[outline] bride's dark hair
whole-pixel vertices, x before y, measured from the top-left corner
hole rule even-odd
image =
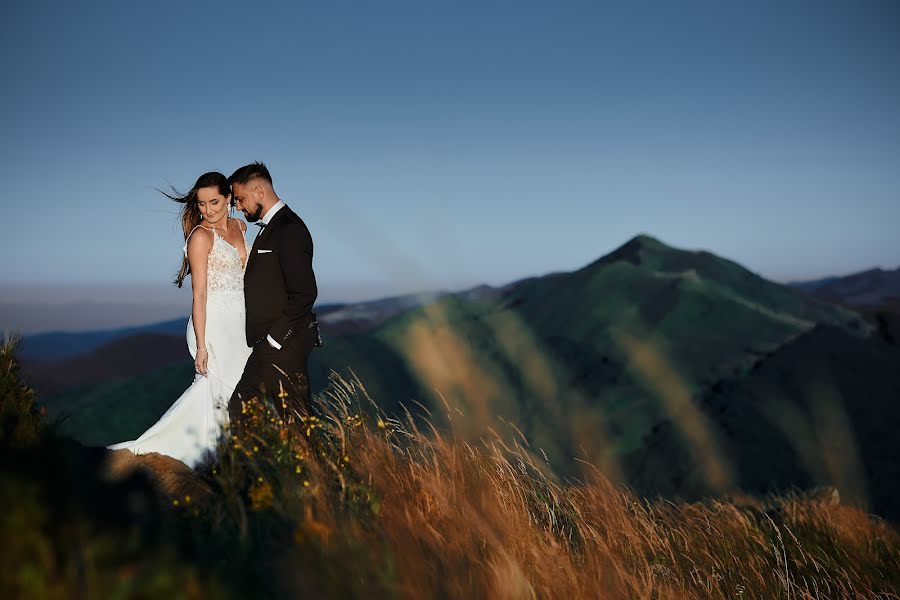
[[[221,195],[227,198],[231,193],[231,188],[227,178],[221,172],[209,172],[201,175],[191,189],[187,193],[181,194],[172,186],[173,195],[158,189],[156,190],[172,200],[183,205],[179,217],[182,225],[185,241],[195,227],[201,223],[201,216],[197,199],[197,191],[203,188],[216,187]],[[182,287],[184,279],[190,272],[190,266],[186,255],[182,261],[181,267],[174,281],[177,287]],[[234,207],[233,197],[230,203]]]

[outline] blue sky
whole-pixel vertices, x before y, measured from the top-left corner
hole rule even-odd
[[[256,159],[268,163],[278,192],[308,223],[316,245],[315,265],[322,301],[353,300],[420,289],[455,288],[580,267],[643,231],[677,247],[708,249],[778,281],[900,265],[900,4],[894,1],[700,2],[466,2],[40,2],[7,2],[0,32],[2,74],[0,168],[3,184],[4,246],[12,251],[0,265],[0,279],[8,291],[19,284],[66,284],[97,293],[120,284],[167,285],[177,270],[182,244],[173,205],[151,188],[172,184],[185,190],[206,170],[230,171]]]

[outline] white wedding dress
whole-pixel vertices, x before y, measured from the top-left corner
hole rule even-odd
[[[224,426],[228,421],[228,402],[242,374],[251,350],[246,344],[243,276],[245,268],[238,250],[212,229],[197,225],[188,237],[201,228],[213,235],[213,245],[208,258],[206,319],[205,335],[208,354],[208,372],[206,376],[197,374],[193,382],[160,419],[137,439],[108,446],[111,450],[128,449],[137,455],[155,452],[173,457],[194,468],[213,452]],[[187,343],[192,357],[196,357],[196,337],[191,316],[187,325]],[[249,259],[250,247],[244,235],[245,256]]]

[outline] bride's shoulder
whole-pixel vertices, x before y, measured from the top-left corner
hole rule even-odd
[[[198,225],[189,234],[184,247],[185,253],[189,254],[197,252],[203,252],[208,253],[212,248],[214,241],[214,233],[205,227]]]

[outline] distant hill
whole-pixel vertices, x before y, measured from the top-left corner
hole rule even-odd
[[[323,331],[329,334],[363,333],[376,327],[388,319],[408,310],[428,304],[450,295],[472,298],[480,297],[494,293],[496,289],[489,286],[480,286],[461,292],[430,292],[404,295],[349,304],[325,305],[316,307],[317,318]]]
[[[149,325],[84,332],[50,332],[27,336],[23,339],[17,352],[19,359],[28,362],[42,362],[46,363],[74,357],[94,350],[107,343],[140,333],[184,336],[188,319],[185,317]]]
[[[42,397],[48,397],[74,387],[97,384],[116,379],[127,379],[188,358],[189,354],[184,334],[176,335],[161,333],[139,332],[121,337],[117,337],[95,348],[75,356],[49,361],[26,361],[23,365],[23,375]]]
[[[76,332],[49,332],[24,336],[17,353],[21,361],[49,363],[85,354],[113,341],[139,334],[160,334],[184,337],[188,319],[185,317],[162,322],[130,327]],[[461,292],[432,292],[397,296],[355,303],[334,303],[315,306],[322,330],[332,334],[366,331],[380,324],[389,318],[409,309],[423,305],[452,294],[473,298],[479,297],[495,292],[496,288],[488,286],[480,286]]]
[[[189,360],[185,337],[187,317],[173,320],[141,326],[105,330],[78,332],[52,332],[25,336],[17,355],[23,363],[23,374],[44,398],[75,388],[83,388],[88,385],[120,380],[151,372],[166,365]],[[323,331],[330,335],[365,332],[375,327],[396,314],[449,295],[447,291],[427,294],[412,294],[352,304],[326,304],[316,308]],[[466,296],[482,295],[493,288],[484,286],[459,293]]]
[[[893,270],[885,270],[878,268],[868,270],[841,277],[830,277],[818,280],[791,283],[791,285],[804,290],[819,298],[832,302],[858,307],[883,305],[889,303],[900,303],[900,267]]]
[[[185,332],[188,322],[187,317],[135,327],[81,332],[54,332],[31,335],[23,338],[18,355],[23,364],[24,375],[44,398],[75,388],[125,379],[153,371],[168,364],[189,360]],[[316,308],[322,328],[327,334],[358,333],[367,331],[402,311],[424,304],[450,292],[438,292],[430,294],[416,294],[387,298],[354,304],[326,304]]]
[[[881,338],[892,342],[900,339],[900,267],[894,270],[872,269],[841,277],[830,277],[818,280],[791,283],[791,285],[808,293],[812,296],[831,303],[842,305],[857,311],[873,324]]]

